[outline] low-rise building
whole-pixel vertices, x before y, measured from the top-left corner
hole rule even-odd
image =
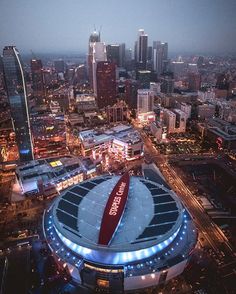
[[[81,143],[81,151],[84,156],[88,156],[92,155],[94,158],[102,157],[102,155],[110,152],[115,155],[119,156],[123,159],[130,160],[137,158],[143,155],[143,142],[138,132],[130,126],[120,124],[115,127],[107,129],[102,129],[96,130],[92,129],[80,132],[79,136]]]

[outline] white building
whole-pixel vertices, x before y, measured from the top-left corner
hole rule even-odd
[[[175,133],[176,118],[176,114],[173,112],[167,109],[164,109],[164,123],[165,123],[167,127],[168,133]]]
[[[191,116],[191,105],[184,102],[181,102],[180,104],[180,108],[187,116],[187,118],[188,120]]]
[[[137,101],[137,112],[138,114],[143,113],[152,112],[154,107],[154,95],[153,91],[152,91],[148,89],[140,89],[138,90]]]
[[[93,153],[94,159],[98,157],[102,154],[112,153],[116,155],[120,159],[132,160],[138,158],[143,155],[143,142],[138,132],[131,127],[121,124],[113,128],[101,131],[89,130],[80,132],[81,147],[81,151],[83,156],[89,156]]]

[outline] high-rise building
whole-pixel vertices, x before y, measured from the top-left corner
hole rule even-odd
[[[152,75],[151,71],[147,70],[138,70],[137,73],[137,79],[139,83],[139,88],[144,89],[149,89],[150,87],[150,83],[152,79]]]
[[[120,61],[119,65],[120,67],[124,67],[125,66],[126,56],[126,48],[125,43],[121,43],[123,44],[120,44],[119,49],[120,47]]]
[[[148,35],[146,34],[145,33],[143,29],[140,29],[138,33],[137,50],[137,64],[139,69],[146,69],[147,65],[148,53]]]
[[[137,112],[138,114],[143,113],[151,112],[153,111],[154,103],[154,95],[152,91],[145,89],[140,89],[138,90],[137,101]]]
[[[173,73],[169,72],[170,73],[166,73],[161,76],[161,92],[166,94],[170,94],[174,92],[174,80]]]
[[[57,73],[64,73],[65,71],[65,64],[64,60],[60,59],[59,60],[55,60],[54,63],[54,67]]]
[[[92,67],[93,79],[93,90],[96,97],[97,95],[97,78],[96,80],[97,66],[98,62],[103,62],[107,61],[106,47],[105,43],[101,42],[94,42],[92,48],[93,48],[92,59]]]
[[[32,83],[32,87],[34,96],[43,96],[44,94],[44,87],[43,76],[42,65],[42,61],[39,59],[32,59],[31,61],[31,65]]]
[[[128,79],[127,78],[124,82],[124,97],[125,101],[131,109],[136,109],[137,107],[137,94],[138,84],[136,80]]]
[[[116,65],[113,63],[109,62],[99,61],[98,63],[97,61],[96,72],[96,78],[97,96],[96,94],[98,107],[99,109],[109,106],[107,105],[113,105],[116,101]]]
[[[8,46],[3,49],[3,60],[5,81],[7,93],[11,110],[11,114],[12,118],[13,126],[16,136],[16,141],[18,146],[20,161],[29,161],[33,159],[33,151],[29,116],[27,96],[26,89],[24,73],[18,50],[13,46]]]
[[[199,73],[188,73],[188,85],[189,85],[188,87],[190,91],[192,91],[196,92],[200,89],[201,85],[201,77]]]
[[[99,42],[100,42],[100,33],[99,33],[95,31],[90,35],[89,40],[88,52],[87,63],[87,73],[91,88],[92,86],[93,88],[93,51],[94,43]]]
[[[115,63],[118,66],[120,66],[120,45],[116,44],[110,44],[112,45],[108,45],[106,46],[107,56],[107,61]]]
[[[186,66],[184,62],[182,61],[173,61],[171,64],[171,69],[174,74],[174,77],[177,78],[178,78],[184,75]]]
[[[153,55],[152,59],[153,65],[153,70],[157,72],[158,75],[162,74],[165,68],[164,65],[165,64],[168,62],[168,43],[164,42],[165,43],[158,41],[154,41],[153,44]]]

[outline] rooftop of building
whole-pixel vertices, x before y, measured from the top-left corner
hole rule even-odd
[[[141,141],[141,138],[138,132],[131,127],[133,126],[120,124],[111,128],[103,128],[95,130],[96,129],[92,129],[80,132],[79,136],[85,148],[95,145],[111,141],[114,139],[121,140],[119,141],[126,142],[135,143]]]
[[[21,183],[24,193],[34,190],[37,186],[38,181],[42,181],[44,185],[50,184],[54,184],[58,181],[61,181],[68,177],[70,177],[73,175],[82,173],[90,168],[87,166],[86,162],[76,157],[67,156],[65,157],[53,158],[34,160],[27,163],[23,165],[17,167],[16,173]]]

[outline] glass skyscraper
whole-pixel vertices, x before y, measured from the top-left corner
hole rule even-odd
[[[16,140],[18,147],[20,159],[21,162],[29,161],[33,159],[33,151],[29,117],[27,98],[26,88],[23,69],[22,66],[19,53],[14,46],[8,46],[3,49],[3,61],[5,82],[7,91],[8,99],[10,104],[12,121],[13,121],[13,126],[16,136]]]

